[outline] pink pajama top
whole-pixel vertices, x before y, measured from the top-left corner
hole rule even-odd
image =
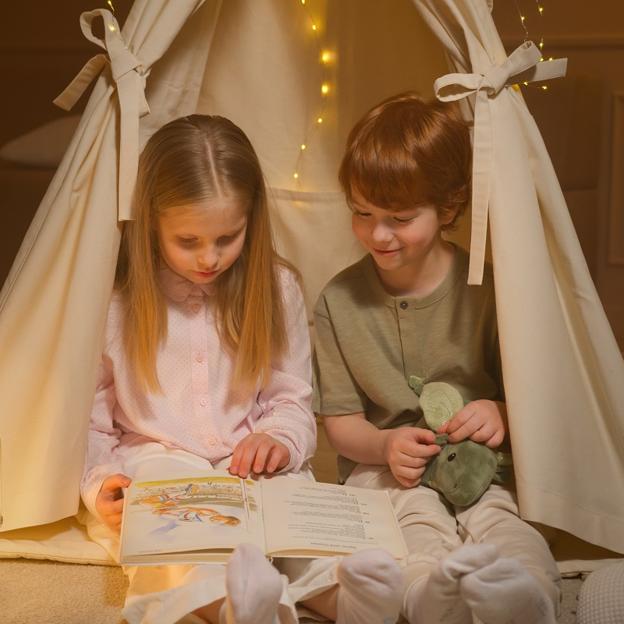
[[[309,338],[306,315],[301,291],[294,275],[280,266],[279,275],[286,316],[288,341],[288,351],[273,363],[271,381],[254,396],[242,397],[231,392],[229,387],[234,363],[229,353],[221,347],[215,321],[215,312],[211,286],[197,286],[167,269],[160,270],[160,283],[167,303],[168,325],[167,337],[157,354],[157,371],[163,394],[148,393],[139,389],[126,359],[122,340],[123,312],[121,297],[114,292],[109,308],[104,346],[90,423],[86,463],[81,485],[81,494],[87,508],[95,515],[95,499],[104,479],[115,472],[124,473],[124,463],[144,445],[156,441],[168,447],[183,449],[215,463],[231,455],[237,443],[250,433],[267,433],[283,443],[290,451],[290,462],[284,470],[297,471],[315,452],[316,428],[311,406],[311,371]]]

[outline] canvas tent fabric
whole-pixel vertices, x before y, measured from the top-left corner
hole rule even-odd
[[[258,150],[272,193],[277,245],[302,271],[308,307],[325,280],[361,254],[348,230],[348,214],[335,179],[344,135],[359,115],[381,98],[410,87],[430,94],[434,80],[448,72],[447,59],[453,72],[484,77],[507,60],[485,0],[393,0],[393,12],[367,0],[319,1],[318,18],[326,27],[323,40],[339,49],[334,78],[339,87],[321,128],[313,124],[320,72],[314,40],[302,38],[310,19],[299,3],[280,0],[189,1],[136,0],[124,28],[104,41],[108,61],[97,61],[101,71],[79,126],[21,248],[0,298],[0,419],[3,530],[48,523],[75,514],[95,373],[119,240],[118,217],[128,217],[128,190],[140,146],[157,127],[174,118],[194,111],[227,115],[244,128]],[[624,544],[624,365],[589,275],[558,184],[537,129],[519,93],[505,79],[497,92],[487,95],[492,150],[488,209],[503,365],[518,494],[523,517],[570,532],[586,541],[622,553]],[[365,70],[377,61],[387,69],[369,81]],[[303,160],[298,153],[303,136],[308,144]],[[99,9],[109,26],[117,27],[112,17]],[[421,15],[432,31],[422,28]]]

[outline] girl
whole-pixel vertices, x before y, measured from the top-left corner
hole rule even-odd
[[[264,182],[257,156],[243,131],[222,117],[194,115],[168,123],[150,138],[141,156],[135,198],[135,221],[125,224],[114,293],[110,305],[96,395],[91,417],[87,461],[80,491],[89,513],[88,532],[115,556],[122,509],[122,489],[140,474],[144,478],[155,461],[170,474],[195,469],[228,468],[231,474],[243,477],[304,469],[315,448],[315,422],[310,407],[310,349],[302,296],[294,274],[276,255],[272,245]],[[130,583],[123,614],[127,621],[164,624],[179,621],[269,624],[296,621],[296,613],[283,579],[256,548],[244,544],[236,550],[227,566],[183,565],[126,568]],[[343,560],[322,578],[309,572],[314,562],[290,563],[294,598],[336,622],[394,622],[399,608],[399,573],[395,562],[383,551],[364,551]],[[358,620],[363,591],[371,608]]]

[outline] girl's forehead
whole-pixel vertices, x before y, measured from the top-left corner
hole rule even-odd
[[[203,230],[207,229],[226,230],[241,226],[245,224],[249,210],[249,202],[233,197],[221,197],[172,207],[163,211],[159,217],[159,225],[167,229],[180,230]]]

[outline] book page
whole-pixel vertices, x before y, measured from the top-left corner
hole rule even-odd
[[[122,532],[121,555],[122,563],[150,561],[148,555],[154,555],[154,562],[179,559],[164,558],[159,555],[195,551],[198,555],[188,560],[201,559],[201,554],[196,551],[211,550],[226,552],[242,542],[252,542],[264,549],[260,494],[258,483],[215,471],[201,476],[133,482],[125,495]]]
[[[321,483],[300,479],[279,476],[262,480],[264,521],[268,554],[283,556],[326,556],[338,554],[349,554],[361,549],[373,547],[383,547],[399,560],[408,553],[387,492],[353,487]]]

